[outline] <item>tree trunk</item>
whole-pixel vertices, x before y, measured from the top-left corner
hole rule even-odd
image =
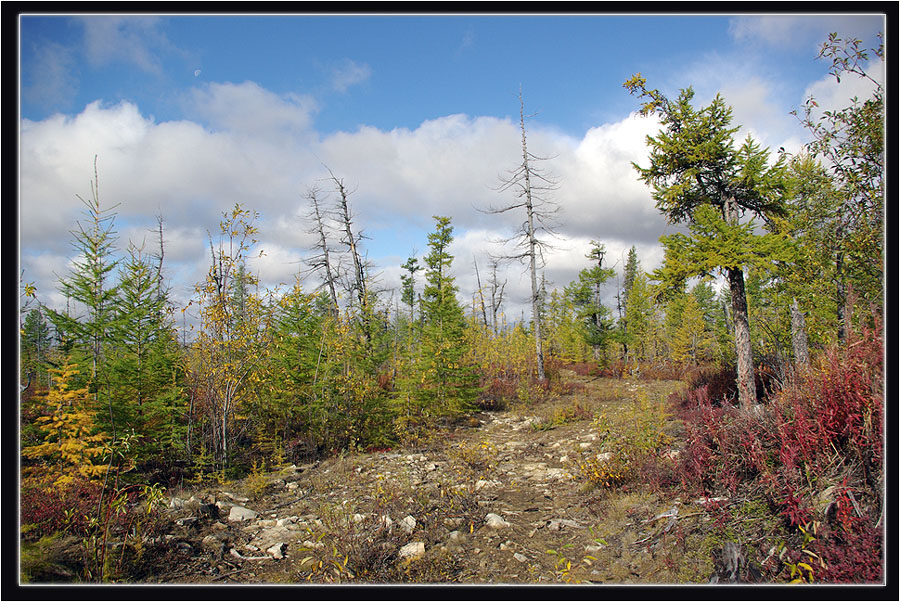
[[[809,360],[808,342],[806,329],[805,318],[800,310],[796,299],[793,298],[791,308],[791,320],[792,344],[795,364],[798,368],[808,366]]]
[[[735,345],[737,362],[737,379],[739,402],[742,409],[750,409],[757,402],[755,386],[753,363],[747,304],[743,273],[742,268],[731,268],[727,270],[727,274],[731,295]]]
[[[531,186],[531,173],[529,167],[529,155],[527,149],[526,132],[524,122],[524,104],[520,93],[520,119],[522,138],[522,145],[525,203],[527,214],[527,228],[529,267],[531,281],[532,301],[532,307],[536,352],[536,361],[539,380],[543,381],[545,377],[540,310],[540,298],[537,280],[537,246],[534,222],[534,209]]]

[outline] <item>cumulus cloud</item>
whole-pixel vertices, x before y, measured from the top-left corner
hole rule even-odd
[[[21,232],[23,265],[27,279],[38,279],[39,292],[55,289],[55,278],[45,265],[71,255],[69,232],[85,210],[74,195],[90,196],[94,154],[98,155],[101,203],[106,207],[116,206],[120,248],[146,240],[147,250],[155,250],[156,214],[165,220],[166,272],[178,302],[187,303],[193,284],[203,278],[209,262],[208,237],[216,239],[220,215],[238,202],[260,213],[258,249],[266,255],[251,262],[264,287],[292,282],[314,239],[307,233],[305,188],[317,184],[328,193],[326,164],[350,189],[355,228],[374,237],[362,243],[384,290],[399,288],[399,265],[413,248],[424,258],[433,215],[450,216],[455,229],[455,271],[461,299],[468,300],[476,287],[472,262],[476,258],[485,278],[490,255],[503,254],[496,241],[513,235],[525,215],[487,215],[476,210],[513,201],[496,190],[502,176],[517,165],[520,155],[518,124],[504,118],[451,115],[423,122],[417,128],[385,131],[369,127],[319,138],[312,123],[313,107],[303,98],[275,94],[253,83],[202,85],[185,98],[204,119],[157,122],[129,102],[108,106],[95,101],[74,117],[58,115],[36,122],[22,122]],[[550,159],[543,165],[561,184],[551,197],[561,207],[554,250],[547,254],[546,279],[562,288],[588,263],[584,256],[592,239],[605,243],[612,259],[636,244],[648,268],[654,267],[656,239],[667,229],[630,162],[645,162],[644,137],[659,126],[654,120],[631,115],[623,121],[591,129],[578,140],[537,124],[529,130],[529,149]],[[510,308],[526,308],[530,285],[522,264],[504,265]],[[318,281],[311,277],[306,288],[314,288]],[[324,195],[329,206],[336,197]]]

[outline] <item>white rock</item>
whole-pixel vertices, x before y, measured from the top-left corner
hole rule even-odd
[[[517,552],[513,556],[516,560],[522,563],[527,562],[527,557],[522,554]]]
[[[599,453],[596,457],[598,461],[603,462],[607,462],[612,459],[613,455],[612,453],[608,452],[602,452],[604,453]]]
[[[512,526],[508,522],[498,515],[494,513],[488,513],[485,517],[484,521],[486,526],[491,528],[495,528],[497,529]]]
[[[402,560],[413,561],[420,559],[425,556],[425,544],[422,542],[412,542],[401,547],[398,553],[398,557]]]
[[[413,532],[417,524],[415,518],[409,515],[400,521],[400,525],[403,530],[408,534]]]
[[[227,520],[236,522],[239,521],[255,519],[258,515],[258,513],[245,507],[235,505],[237,506],[232,506]]]
[[[285,542],[279,542],[266,549],[266,553],[274,558],[279,559],[283,558],[283,551],[285,546]]]

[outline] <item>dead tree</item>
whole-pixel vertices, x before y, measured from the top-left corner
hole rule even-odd
[[[499,333],[497,316],[503,301],[503,295],[507,280],[500,284],[497,277],[498,261],[493,257],[490,264],[491,270],[491,278],[488,283],[490,287],[491,313],[492,327],[494,334]]]
[[[307,232],[317,237],[313,250],[317,252],[305,260],[311,270],[323,272],[323,286],[328,288],[331,304],[331,311],[333,315],[337,315],[338,309],[338,302],[335,284],[337,277],[331,259],[331,251],[328,244],[328,239],[325,226],[325,217],[320,204],[318,186],[307,189],[306,198],[310,203],[310,211],[307,216],[313,223],[313,228]]]
[[[365,270],[364,264],[360,255],[358,244],[363,237],[361,233],[355,235],[352,229],[352,213],[349,207],[348,198],[351,193],[345,186],[343,180],[334,175],[330,168],[326,167],[335,186],[335,190],[338,194],[338,220],[343,230],[341,243],[347,247],[353,265],[353,274],[349,281],[350,293],[355,292],[361,309],[367,306],[367,292]]]
[[[544,267],[544,251],[551,246],[539,237],[540,231],[555,235],[551,222],[560,209],[544,195],[557,189],[557,183],[535,165],[548,159],[534,155],[528,150],[523,96],[520,88],[519,96],[520,106],[521,160],[515,169],[509,171],[506,177],[501,176],[501,184],[497,190],[501,194],[512,190],[518,200],[504,207],[488,209],[485,213],[498,214],[524,209],[525,219],[517,233],[505,242],[515,241],[516,251],[501,258],[527,262],[531,283],[531,299],[533,328],[535,340],[537,372],[540,380],[545,380],[540,304],[541,298],[537,272]]]

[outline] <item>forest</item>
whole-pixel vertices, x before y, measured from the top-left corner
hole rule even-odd
[[[423,263],[411,256],[403,265],[402,287],[390,295],[376,285],[353,214],[354,197],[338,174],[304,192],[309,211],[304,224],[319,241],[302,263],[310,277],[280,290],[263,290],[246,262],[261,251],[255,237],[261,216],[243,202],[232,205],[210,229],[207,278],[195,284],[188,308],[173,304],[167,286],[163,221],[152,250],[117,240],[115,209],[100,201],[98,169],[80,221],[73,225],[74,268],[58,282],[70,305],[66,311],[47,307],[25,273],[20,277],[19,398],[21,581],[40,580],[38,566],[61,534],[77,537],[85,551],[78,582],[128,581],[128,574],[106,543],[116,532],[136,563],[142,553],[140,535],[170,491],[193,484],[230,482],[265,470],[332,457],[427,446],[436,434],[479,413],[525,408],[565,391],[571,373],[620,381],[681,381],[667,408],[682,437],[680,453],[656,485],[694,495],[744,492],[777,521],[786,545],[768,582],[875,583],[883,580],[884,432],[884,89],[877,81],[872,96],[820,116],[813,98],[794,113],[812,140],[799,155],[762,148],[751,136],[738,141],[727,97],[698,107],[690,87],[670,99],[637,74],[624,83],[643,115],[659,117],[662,129],[648,140],[650,154],[633,172],[648,188],[659,212],[682,230],[661,237],[665,261],[648,272],[633,246],[620,272],[608,265],[602,240],[583,250],[592,265],[560,289],[542,279],[542,251],[554,217],[553,182],[528,146],[524,101],[520,109],[521,159],[501,186],[514,201],[485,213],[516,213],[524,225],[512,235],[516,252],[477,269],[478,290],[460,291],[453,276],[466,268],[448,252],[455,232],[450,218],[435,215],[428,239]],[[649,472],[663,438],[615,438],[615,457],[579,465],[585,488],[613,491]],[[862,64],[885,51],[832,35],[819,53],[835,78],[868,77]],[[498,264],[519,261],[531,279],[530,316],[509,321]],[[818,494],[828,487],[831,497],[824,507]],[[604,293],[611,291],[616,303],[604,306]],[[198,317],[190,326],[183,319],[187,310]]]

